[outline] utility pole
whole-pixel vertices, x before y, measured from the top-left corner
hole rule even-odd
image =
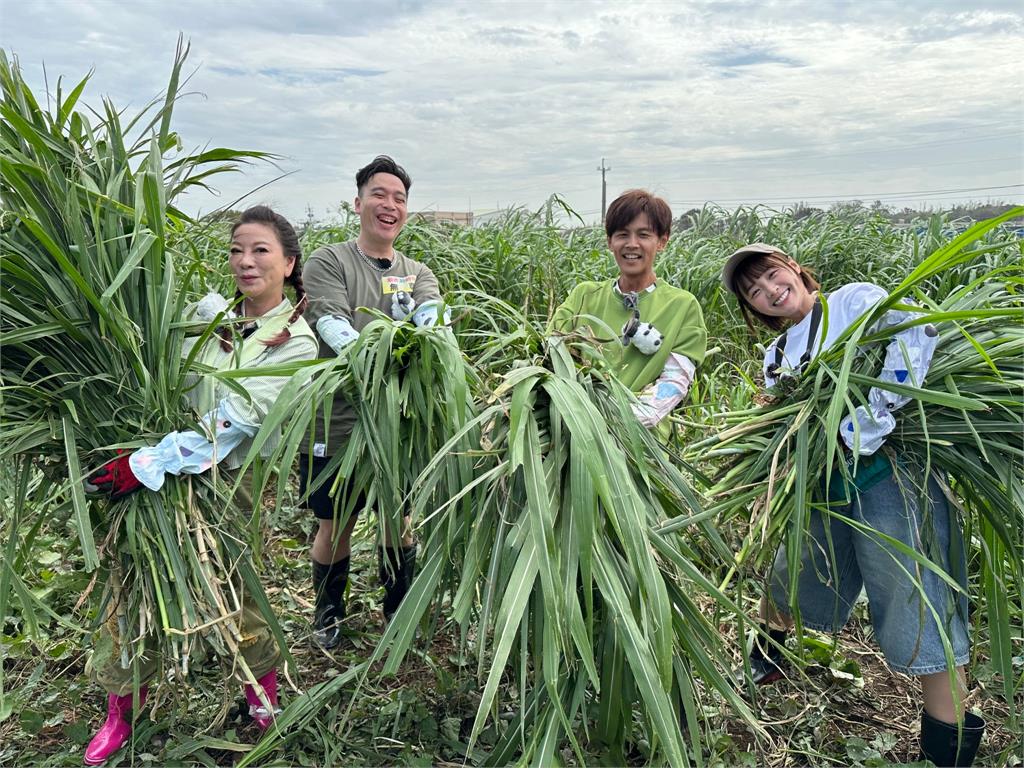
[[[596,169],[601,171],[602,178],[601,207],[601,222],[604,222],[606,210],[606,181],[605,174],[612,169],[605,166],[605,159],[602,157],[601,166]]]

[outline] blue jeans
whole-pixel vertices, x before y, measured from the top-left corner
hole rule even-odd
[[[872,627],[890,668],[915,677],[949,669],[938,629],[941,622],[951,645],[955,666],[965,665],[969,654],[966,593],[957,593],[938,577],[887,541],[815,509],[811,513],[806,546],[799,564],[798,603],[804,627],[835,634],[845,625],[863,585],[867,594]],[[856,493],[850,504],[829,504],[829,511],[866,526],[901,543],[932,561],[966,589],[966,562],[962,532],[951,517],[949,506],[934,477],[929,477],[927,504],[921,505],[919,485],[912,470],[898,464],[890,476],[864,492]],[[778,549],[770,580],[770,595],[777,608],[787,613],[789,570],[785,548]]]

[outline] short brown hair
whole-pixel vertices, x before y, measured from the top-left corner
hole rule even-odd
[[[605,219],[606,236],[611,237],[614,232],[624,229],[641,214],[646,214],[658,237],[666,237],[670,234],[672,219],[671,209],[665,200],[642,189],[633,189],[625,192],[615,199],[608,208]]]
[[[741,262],[736,268],[732,280],[744,319],[751,332],[756,332],[753,322],[753,317],[774,331],[782,331],[788,322],[786,318],[765,315],[755,310],[744,296],[754,280],[773,268],[783,268],[793,271],[789,258],[780,252],[769,254],[755,254]],[[808,291],[813,293],[819,290],[820,286],[809,268],[799,265],[801,280]]]

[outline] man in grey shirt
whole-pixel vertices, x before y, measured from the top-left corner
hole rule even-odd
[[[321,357],[335,355],[354,340],[373,317],[357,308],[378,308],[399,321],[411,321],[420,326],[436,323],[441,303],[437,280],[429,268],[392,248],[407,219],[407,195],[412,182],[406,171],[388,156],[379,156],[356,174],[357,195],[353,207],[361,220],[357,239],[320,248],[309,257],[304,270],[304,281],[309,304],[304,316],[319,336]],[[352,487],[351,478],[342,478],[335,498],[329,494],[338,473],[334,473],[310,494],[307,504],[320,523],[311,551],[316,606],[314,635],[321,648],[333,649],[340,641],[340,623],[345,615],[344,593],[349,571],[351,534],[360,511],[367,505],[364,492]],[[336,453],[342,449],[356,422],[356,411],[341,393],[336,393],[326,431],[321,417],[317,418],[313,454],[300,456],[300,490],[304,495]],[[390,620],[408,589],[415,571],[416,550],[410,531],[403,532],[401,542],[383,542],[379,552],[381,581],[385,587],[384,614]],[[345,527],[338,533],[340,501],[356,493]]]

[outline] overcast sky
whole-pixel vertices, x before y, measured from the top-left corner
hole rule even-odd
[[[665,195],[676,213],[710,202],[826,205],[838,198],[880,199],[890,205],[945,205],[957,200],[1024,200],[1024,90],[1024,3],[903,0],[896,2],[633,2],[420,2],[416,0],[155,2],[151,0],[0,0],[0,42],[42,94],[44,62],[52,86],[58,74],[74,80],[95,69],[84,100],[97,106],[104,95],[120,106],[139,108],[165,88],[179,30],[191,41],[189,96],[179,104],[174,123],[187,144],[266,150],[282,156],[278,169],[266,166],[219,180],[219,198],[194,197],[185,208],[210,211],[285,171],[292,174],[251,197],[300,218],[309,206],[319,218],[354,196],[354,171],[378,153],[391,153],[414,177],[409,208],[486,211],[517,204],[536,207],[558,192],[588,221],[600,215],[602,157],[608,166],[608,198],[637,185]]]

